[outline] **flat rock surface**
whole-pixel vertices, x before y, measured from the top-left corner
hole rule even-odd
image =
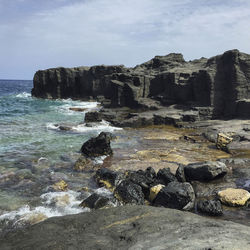
[[[122,207],[93,211],[94,212],[68,216],[52,218],[23,230],[14,233],[10,233],[0,240],[0,250],[15,249],[95,249],[189,249],[250,249],[250,232],[249,227],[232,222],[208,219],[188,212],[184,212],[173,209],[149,207],[150,206],[126,206]]]

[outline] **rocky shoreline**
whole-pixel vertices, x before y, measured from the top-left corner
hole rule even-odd
[[[85,114],[85,125],[90,127],[104,120],[110,122],[113,126],[122,127],[129,141],[139,137],[136,148],[121,149],[112,149],[112,140],[120,140],[110,133],[104,133],[84,143],[81,148],[81,155],[74,165],[73,170],[77,172],[92,172],[96,184],[109,190],[108,195],[93,192],[81,202],[80,206],[92,209],[90,213],[50,219],[17,232],[10,232],[1,239],[1,249],[14,249],[19,247],[27,249],[105,249],[146,249],[150,248],[165,249],[249,249],[250,244],[248,231],[250,224],[249,216],[250,180],[250,101],[250,56],[233,49],[215,57],[186,62],[181,54],[172,54],[162,57],[158,56],[149,61],[134,68],[126,68],[122,66],[105,66],[83,67],[70,69],[60,68],[38,71],[34,77],[33,96],[44,98],[70,98],[92,100],[98,100],[102,106],[96,110]],[[106,156],[101,168],[96,169],[93,164],[93,157]],[[61,124],[57,127],[63,131],[70,131],[72,127]],[[211,217],[205,218],[194,213]],[[72,110],[79,113],[85,110]],[[226,221],[231,220],[240,224]]]

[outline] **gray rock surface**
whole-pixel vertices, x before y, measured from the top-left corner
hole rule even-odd
[[[173,53],[165,56],[158,56],[147,62],[132,68],[127,68],[122,65],[114,66],[104,66],[104,65],[89,67],[67,68],[56,68],[37,71],[34,77],[34,87],[31,94],[36,97],[49,98],[58,98],[95,99],[101,102],[104,106],[115,107],[125,107],[153,110],[158,109],[161,105],[180,104],[195,108],[200,117],[208,119],[212,117],[217,118],[250,117],[250,55],[242,53],[237,50],[230,50],[221,55],[216,56],[209,59],[204,58],[187,62],[184,60],[182,55]],[[185,119],[193,119],[191,115]]]
[[[196,180],[201,181],[209,181],[214,179],[220,177],[224,176],[227,172],[228,171],[227,166],[222,162],[218,162],[220,161],[214,162],[208,161],[206,162],[201,162],[188,164],[188,165],[184,167],[185,176],[187,181],[192,181]]]
[[[128,249],[132,250],[145,249],[211,249],[215,250],[222,249],[239,249],[244,250],[250,248],[250,232],[249,227],[228,221],[208,219],[188,212],[179,211],[174,209],[160,208],[144,206],[126,206],[122,207],[99,210],[83,214],[52,218],[23,230],[18,231],[14,233],[10,233],[4,237],[0,238],[0,250],[21,249],[45,249],[49,250],[60,249]]]

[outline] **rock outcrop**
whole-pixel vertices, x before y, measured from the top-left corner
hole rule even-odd
[[[250,55],[242,53],[237,50],[230,50],[221,55],[216,56],[209,59],[204,58],[187,62],[184,60],[182,55],[173,53],[166,56],[158,56],[147,62],[132,68],[127,68],[122,65],[114,66],[104,66],[104,65],[89,67],[67,68],[56,68],[37,71],[34,77],[34,87],[31,94],[36,97],[51,98],[95,99],[101,102],[104,106],[111,107],[124,107],[147,109],[157,109],[161,105],[180,104],[197,109],[201,116],[218,118],[250,117]]]
[[[114,208],[97,210],[89,213],[85,213],[61,217],[54,217],[25,229],[15,232],[10,233],[4,237],[0,238],[0,246],[1,250],[14,249],[108,249],[188,249],[249,249],[250,239],[250,227],[227,221],[212,220],[194,214],[173,209],[144,206],[125,206]]]

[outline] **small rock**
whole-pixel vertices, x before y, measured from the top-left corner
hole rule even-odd
[[[161,184],[166,185],[171,182],[176,181],[177,181],[176,177],[171,173],[169,168],[162,168],[164,169],[160,169],[157,174],[157,178],[160,182]]]
[[[114,193],[116,198],[123,203],[128,204],[134,204],[143,205],[144,203],[144,195],[140,186],[128,180],[124,180],[119,184]]]
[[[149,169],[145,171],[140,170],[136,171],[137,172],[133,171],[127,172],[127,179],[132,182],[140,186],[141,187],[145,197],[148,198],[150,193],[150,187],[153,185],[155,185],[155,174],[152,169]]]
[[[224,163],[216,161],[217,162],[206,161],[208,162],[201,162],[188,164],[188,165],[184,167],[185,176],[187,181],[191,181],[195,180],[200,181],[208,181],[224,176],[227,172],[227,167]]]
[[[103,185],[108,189],[112,189],[118,185],[119,185],[120,182],[125,178],[123,174],[118,172],[113,171],[106,168],[100,168],[100,169],[96,171],[96,173],[94,177],[97,183],[101,186],[103,186]]]
[[[68,126],[60,125],[58,128],[63,131],[71,131],[72,129],[72,128]]]
[[[234,140],[233,139],[233,138],[228,135],[224,133],[218,133],[217,137],[216,146],[217,148],[222,150],[228,152],[228,150],[227,145]]]
[[[110,144],[111,137],[110,133],[101,132],[97,137],[89,139],[89,140],[82,145],[81,150],[81,151],[85,156],[90,157],[96,157],[104,155],[110,155],[112,154],[112,150]]]
[[[78,112],[82,112],[86,111],[86,108],[74,107],[70,107],[69,110]]]
[[[91,195],[83,201],[82,202],[79,206],[84,207],[84,208],[87,207],[93,209],[99,209],[108,205],[109,204],[109,200],[108,198],[95,193]]]
[[[157,195],[161,190],[164,186],[165,187],[164,185],[160,184],[157,185],[152,187],[151,186],[150,191],[149,199],[152,203],[153,202]]]
[[[156,197],[153,203],[153,205],[157,206],[161,206],[171,208],[187,210],[191,210],[194,207],[195,195],[193,188],[190,183],[186,183],[172,182],[165,187],[163,187]]]
[[[68,186],[68,184],[63,180],[62,180],[58,182],[53,185],[54,190],[60,191],[64,191],[67,190]]]
[[[250,198],[250,193],[247,191],[243,189],[239,189],[229,188],[218,192],[218,196],[221,202],[226,205],[231,206],[244,206],[246,203]]]
[[[178,168],[177,168],[175,176],[178,181],[181,182],[186,182],[185,172],[184,171],[185,165],[181,164],[180,163]]]
[[[223,211],[222,210],[221,202],[218,200],[200,200],[199,202],[198,200],[197,207],[198,211],[214,216],[218,216],[222,215]]]

